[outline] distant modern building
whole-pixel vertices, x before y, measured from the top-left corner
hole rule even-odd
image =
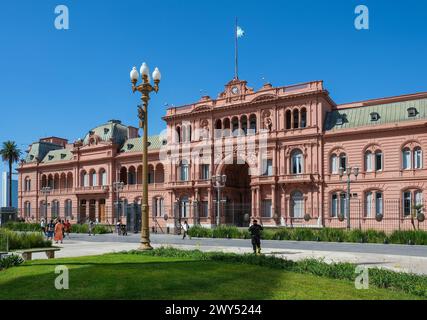
[[[215,98],[205,96],[195,103],[168,109],[164,118],[167,133],[163,136],[150,137],[148,150],[150,215],[152,227],[175,227],[181,219],[208,227],[216,226],[218,213],[222,224],[248,226],[250,216],[261,220],[265,226],[297,226],[346,228],[346,212],[350,212],[351,228],[392,230],[413,228],[414,207],[423,205],[427,186],[427,171],[424,151],[427,146],[427,92],[336,105],[321,81],[275,88],[268,83],[256,91],[249,87],[246,81],[235,79],[225,85],[224,90]],[[22,216],[39,218],[56,216],[69,217],[73,222],[97,219],[103,223],[114,223],[118,218],[128,220],[128,212],[120,214],[114,208],[117,201],[140,210],[142,191],[142,142],[137,129],[113,120],[87,131],[83,139],[70,143],[65,139],[53,137],[42,139],[29,146],[27,158],[19,166],[19,207]],[[216,185],[212,180],[213,175],[227,176],[219,204]],[[350,205],[347,200],[347,173],[351,167],[360,169],[358,176],[351,175]],[[49,195],[40,192],[45,186],[52,189]],[[114,187],[121,181],[125,186],[120,190]],[[426,221],[419,226],[426,229]]]
[[[9,189],[8,172],[2,172],[1,179],[1,190],[0,207],[9,207]],[[12,178],[12,207],[17,208],[18,206],[18,180]]]

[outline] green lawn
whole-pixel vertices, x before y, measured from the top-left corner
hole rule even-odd
[[[367,290],[356,290],[353,283],[349,281],[328,279],[307,274],[300,274],[253,265],[200,261],[187,258],[170,258],[140,255],[116,254],[109,255],[49,260],[29,261],[20,266],[5,270],[0,272],[0,299],[419,299],[419,297],[392,290],[374,288]],[[54,271],[56,265],[67,265],[70,270],[69,290],[55,290],[53,281],[57,275]]]

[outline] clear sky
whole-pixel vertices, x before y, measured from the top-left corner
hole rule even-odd
[[[166,104],[178,106],[198,100],[201,95],[217,96],[225,83],[232,79],[234,70],[234,20],[237,15],[246,35],[239,41],[240,63],[240,77],[257,90],[265,80],[279,86],[314,80],[323,80],[333,99],[338,103],[423,91],[427,91],[427,1],[413,0],[400,1],[384,0],[303,0],[257,1],[187,0],[183,1],[79,0],[70,1],[32,0],[9,1],[3,0],[0,5],[0,141],[15,140],[21,149],[41,137],[54,135],[74,140],[84,136],[88,130],[111,119],[120,119],[126,124],[137,126],[137,113],[138,95],[131,93],[129,79],[130,68],[146,60],[152,70],[157,65],[162,73],[160,92],[152,98],[150,108],[150,134],[157,134],[164,126],[161,116],[165,114]],[[355,7],[361,4],[367,5],[370,11],[370,30],[360,32],[354,28]],[[55,6],[65,4],[69,9],[70,30],[58,30],[54,28]]]

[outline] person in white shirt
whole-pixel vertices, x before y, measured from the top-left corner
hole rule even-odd
[[[184,224],[182,225],[183,233],[183,239],[185,239],[188,234],[189,228],[190,228],[187,222],[188,221],[184,221]],[[190,238],[191,240],[191,237]]]

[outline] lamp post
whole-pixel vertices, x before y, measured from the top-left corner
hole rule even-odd
[[[46,196],[45,197],[45,213],[44,211],[45,217],[44,217],[47,221],[47,216],[48,196],[51,192],[52,188],[47,186],[48,187],[43,187],[41,190],[42,195]]]
[[[217,192],[217,208],[216,225],[219,226],[220,224],[220,209],[221,193],[221,189],[225,187],[225,185],[227,177],[226,175],[213,175],[212,178],[213,187],[216,188]]]
[[[356,179],[359,173],[359,168],[357,167],[353,168],[349,167],[345,170],[341,167],[339,170],[339,175],[341,180],[345,172],[347,176],[347,183],[346,202],[346,206],[347,224],[347,228],[349,231],[351,226],[350,219],[350,194],[351,174],[353,173]]]
[[[142,106],[138,106],[139,127],[143,129],[142,145],[143,149],[142,155],[143,159],[143,174],[142,179],[143,187],[142,206],[140,250],[151,250],[152,248],[150,244],[149,233],[148,194],[148,115],[147,110],[151,91],[157,93],[159,89],[159,85],[161,78],[161,74],[157,66],[152,74],[154,85],[151,85],[151,80],[149,74],[149,69],[145,61],[140,68],[140,72],[142,80],[141,84],[137,85],[139,74],[135,67],[131,70],[130,75],[132,86],[132,91],[135,92],[137,91],[141,93]]]
[[[124,187],[124,183],[122,182],[114,182],[113,185],[113,189],[116,194],[116,205],[117,215],[117,219],[116,224],[119,220],[119,216],[120,212],[119,208],[120,200],[120,192],[122,191]]]

